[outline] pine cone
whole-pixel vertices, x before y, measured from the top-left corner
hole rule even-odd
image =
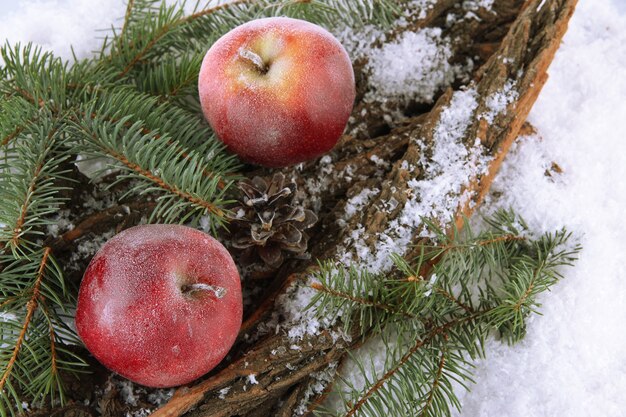
[[[273,268],[278,268],[288,256],[302,257],[306,253],[309,236],[303,231],[314,225],[318,217],[310,210],[293,205],[295,196],[296,187],[295,183],[285,184],[285,176],[281,173],[275,173],[269,185],[262,177],[255,177],[251,180],[246,179],[239,182],[238,187],[244,194],[238,205],[232,209],[231,230],[233,234],[232,245],[236,248],[244,250],[244,257],[251,263],[255,261],[254,255],[258,255],[264,263]]]

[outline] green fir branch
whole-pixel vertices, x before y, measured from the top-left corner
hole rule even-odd
[[[67,71],[67,64],[49,52],[43,52],[41,48],[29,43],[23,47],[19,44],[13,47],[6,45],[0,48],[0,55],[4,59],[6,75],[3,84],[3,94],[8,95],[18,95],[29,101],[33,105],[41,108],[45,106],[54,112],[58,112],[67,106],[65,83],[65,78]]]
[[[484,356],[484,341],[495,331],[508,342],[516,342],[525,335],[525,319],[539,308],[538,297],[558,282],[563,267],[572,265],[581,247],[569,243],[572,235],[564,231],[550,233],[534,238],[529,235],[522,220],[510,212],[501,211],[487,221],[488,229],[476,235],[467,227],[449,235],[431,225],[432,231],[439,239],[438,244],[424,247],[417,259],[406,260],[398,256],[393,257],[397,272],[390,276],[383,276],[327,263],[321,265],[313,288],[319,290],[311,305],[319,316],[339,318],[347,328],[358,328],[364,338],[375,336],[385,347],[382,367],[379,359],[363,357],[357,352],[350,354],[365,378],[364,386],[344,377],[335,392],[342,400],[345,408],[341,411],[319,408],[315,412],[321,415],[354,416],[407,415],[438,417],[451,415],[453,409],[461,408],[453,386],[457,384],[466,387],[472,381],[472,361]],[[430,265],[428,276],[419,276],[425,265]]]
[[[29,137],[17,140],[12,148],[5,151],[4,160],[0,164],[0,188],[4,194],[0,202],[0,240],[0,245],[11,250],[16,257],[24,256],[24,247],[37,246],[34,239],[45,234],[44,227],[55,223],[49,219],[49,215],[57,211],[64,201],[59,195],[64,188],[57,183],[67,173],[60,167],[68,157],[60,148],[60,130],[49,113],[48,117],[40,119],[38,123],[24,128]]]
[[[213,229],[223,225],[226,220],[225,205],[230,202],[224,198],[225,191],[233,180],[225,174],[233,166],[232,159],[210,158],[210,146],[181,152],[182,147],[167,135],[158,135],[154,132],[144,133],[144,127],[140,121],[129,125],[131,117],[127,116],[115,121],[96,117],[81,119],[76,125],[76,133],[82,137],[81,151],[89,157],[107,157],[116,162],[109,167],[123,170],[113,185],[120,181],[131,180],[132,185],[127,194],[146,195],[154,195],[157,203],[151,219],[161,219],[166,222],[190,222],[198,225],[201,216],[208,216],[209,223]],[[207,172],[217,174],[208,176]]]
[[[283,16],[304,19],[323,26],[332,27],[340,23],[357,27],[366,23],[389,24],[399,13],[396,3],[388,0],[379,1],[345,0],[320,1],[268,0],[237,0],[232,2],[215,5],[207,4],[203,9],[196,9],[191,15],[185,15],[181,6],[177,5],[166,6],[163,2],[157,10],[152,3],[148,2],[140,19],[133,21],[127,28],[127,34],[117,47],[113,48],[108,60],[119,69],[119,78],[127,77],[139,66],[161,59],[168,54],[178,57],[182,51],[204,53],[215,40],[233,28],[248,21],[262,17]]]
[[[34,406],[47,400],[63,402],[65,397],[61,377],[63,371],[76,372],[87,365],[68,348],[68,343],[76,343],[77,341],[63,319],[67,306],[71,301],[62,272],[52,257],[50,247],[29,253],[28,257],[16,259],[9,255],[3,255],[0,262],[5,266],[0,273],[0,322],[0,335],[3,342],[0,348],[0,360],[2,364],[0,372],[0,416],[17,415],[23,399],[28,399]]]

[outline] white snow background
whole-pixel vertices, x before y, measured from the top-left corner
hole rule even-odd
[[[477,364],[475,382],[470,393],[462,394],[463,411],[459,415],[469,417],[585,417],[589,416],[612,417],[626,416],[626,0],[580,0],[562,45],[549,70],[550,77],[529,117],[538,130],[539,135],[523,138],[514,146],[493,186],[494,192],[480,212],[487,213],[499,208],[513,207],[536,232],[550,231],[565,226],[579,236],[584,249],[575,268],[565,270],[565,279],[543,298],[542,315],[530,318],[527,337],[513,348],[492,340],[487,346],[487,359]],[[85,56],[98,47],[105,32],[95,32],[120,22],[112,20],[124,15],[123,0],[44,0],[28,1],[0,0],[0,42],[7,38],[11,43],[33,41],[65,58],[71,58],[70,44],[79,56]],[[544,174],[554,161],[563,169],[563,173],[549,177]]]

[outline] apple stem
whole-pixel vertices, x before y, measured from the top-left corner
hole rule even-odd
[[[248,49],[240,48],[239,51],[239,55],[244,59],[252,63],[261,74],[266,74],[269,69],[260,56],[254,52]]]
[[[214,286],[202,283],[195,283],[193,284],[185,285],[181,287],[182,292],[188,294],[198,291],[208,291],[213,292],[218,299],[223,297],[226,292],[226,288]]]

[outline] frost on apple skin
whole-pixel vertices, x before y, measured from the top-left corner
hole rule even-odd
[[[76,316],[76,324],[79,335],[92,354],[107,367],[125,377],[141,384],[156,387],[168,387],[187,383],[206,373],[221,361],[233,344],[241,325],[242,309],[240,281],[236,267],[226,249],[213,238],[199,231],[182,226],[168,225],[145,225],[128,229],[108,241],[91,261],[81,285]],[[184,293],[183,288],[197,283],[204,284],[218,290],[220,297],[213,291],[195,291]]]
[[[312,159],[330,150],[336,143],[343,132],[352,108],[355,95],[354,75],[350,58],[341,44],[325,29],[305,21],[288,18],[267,18],[252,21],[236,28],[215,42],[204,58],[198,80],[199,94],[204,114],[219,138],[232,151],[248,162],[271,167],[286,166]],[[242,48],[259,56],[264,64],[263,71],[258,71],[250,53],[242,53]]]

